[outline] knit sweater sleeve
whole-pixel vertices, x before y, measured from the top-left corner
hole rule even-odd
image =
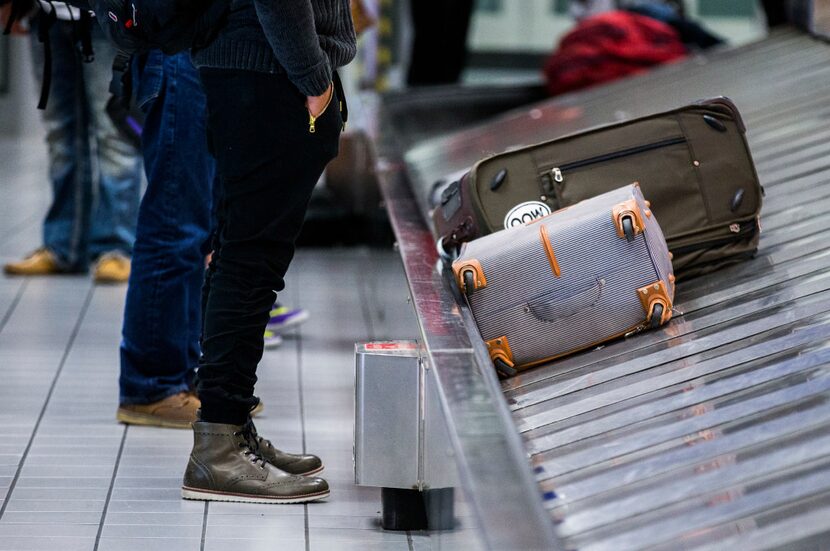
[[[285,68],[289,78],[305,96],[315,96],[323,94],[332,80],[332,71],[328,57],[320,46],[315,27],[314,13],[311,0],[254,0],[257,16],[269,43],[280,65]]]

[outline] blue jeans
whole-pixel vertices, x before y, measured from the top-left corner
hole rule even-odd
[[[190,388],[200,354],[199,343],[201,324],[200,298],[211,218],[212,185],[215,172],[214,162],[207,149],[206,120],[206,102],[197,73],[186,52],[169,57],[155,50],[142,59],[134,60],[134,79],[139,105],[147,115],[141,141],[149,186],[141,202],[123,325],[121,351],[120,399],[122,405],[151,403]]]
[[[90,261],[107,252],[119,251],[129,255],[132,249],[141,188],[141,160],[137,150],[122,138],[105,111],[115,51],[97,25],[93,25],[93,46],[96,56],[94,63],[84,63],[74,44],[71,23],[58,21],[50,31],[53,55],[51,93],[43,118],[46,127],[53,198],[43,226],[44,245],[56,255],[62,268],[68,271],[85,271]],[[42,76],[43,47],[34,40],[33,54],[38,77]]]

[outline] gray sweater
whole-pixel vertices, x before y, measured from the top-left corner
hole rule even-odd
[[[225,24],[211,43],[192,54],[195,66],[277,73],[284,72],[304,96],[321,95],[332,81],[332,70],[350,62],[356,54],[356,41],[348,0],[231,0],[229,14]]]

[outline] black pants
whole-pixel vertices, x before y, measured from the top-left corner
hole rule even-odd
[[[197,377],[197,390],[202,403],[202,421],[241,424],[257,401],[253,394],[257,367],[263,353],[263,334],[276,293],[284,288],[284,277],[294,253],[294,242],[300,230],[311,193],[325,166],[337,153],[342,122],[336,95],[316,123],[316,131],[311,134],[305,98],[284,75],[217,69],[201,69],[200,73],[208,102],[208,129],[211,147],[217,162],[218,180],[217,230],[214,239],[214,252],[203,290],[203,313],[202,356]]]

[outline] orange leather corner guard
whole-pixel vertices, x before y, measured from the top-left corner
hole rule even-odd
[[[453,263],[452,268],[457,283],[462,292],[468,292],[475,291],[487,287],[487,281],[482,267],[479,261],[474,259],[460,260]],[[465,272],[473,272],[474,289],[467,291],[465,281]]]
[[[668,322],[672,316],[672,310],[673,304],[672,297],[673,293],[670,294],[666,285],[662,280],[660,280],[652,284],[641,288],[637,290],[639,298],[647,317],[647,321],[651,321],[652,313],[656,304],[661,304],[663,307],[663,312],[661,318],[661,324]]]
[[[513,355],[506,336],[502,336],[485,342],[486,343],[491,360],[495,361],[495,360],[500,359],[511,367],[515,366],[513,359]]]

